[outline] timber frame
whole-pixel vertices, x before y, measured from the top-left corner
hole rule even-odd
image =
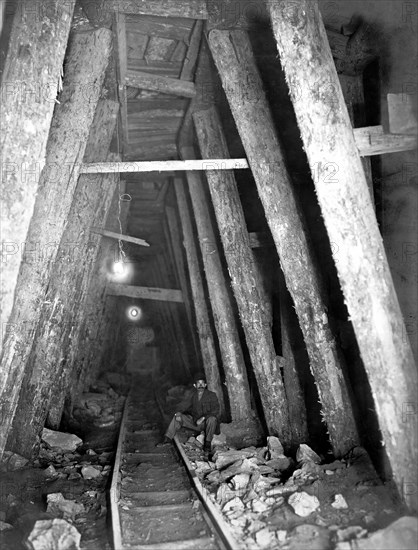
[[[366,121],[363,74],[380,56],[370,27],[362,23],[345,34],[327,26],[316,0],[266,1],[232,15],[227,0],[119,0],[66,2],[66,8],[57,11],[49,23],[51,36],[41,42],[42,26],[29,27],[18,9],[14,16],[3,80],[19,81],[28,70],[36,81],[44,60],[48,78],[59,81],[65,56],[64,84],[53,104],[41,100],[37,112],[22,110],[12,93],[6,96],[0,115],[10,142],[3,147],[2,254],[6,274],[1,281],[2,324],[10,328],[2,334],[0,389],[0,457],[6,447],[30,457],[43,424],[58,428],[65,411],[110,358],[116,361],[116,344],[123,337],[124,308],[128,303],[140,304],[157,327],[165,375],[175,372],[181,383],[202,367],[221,404],[222,418],[257,440],[263,432],[278,436],[288,452],[309,438],[309,409],[302,382],[310,383],[318,399],[332,452],[339,459],[362,442],[358,396],[341,344],[321,256],[312,229],[312,215],[290,166],[285,125],[273,110],[274,99],[256,57],[257,44],[252,33],[254,21],[271,34],[298,133],[298,148],[306,163],[305,183],[314,198],[333,279],[359,352],[359,367],[367,378],[387,457],[401,498],[412,512],[417,510],[417,494],[405,491],[405,484],[417,479],[417,372],[404,314],[378,218],[374,159],[411,158],[417,147],[416,120],[406,124],[401,99],[389,93],[390,121]],[[113,262],[132,263],[130,279],[117,282],[108,275]],[[303,373],[296,350],[293,326],[297,322],[308,368]],[[21,33],[29,43],[41,43],[30,65],[19,42]],[[17,169],[40,158],[41,170],[32,180]],[[68,242],[77,244],[76,256],[68,256]],[[252,207],[263,219],[258,227]],[[266,273],[271,264],[278,273]],[[76,12],[82,23],[73,23]]]

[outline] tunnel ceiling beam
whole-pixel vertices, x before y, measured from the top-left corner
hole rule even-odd
[[[136,298],[183,303],[183,296],[181,290],[150,287],[146,287],[122,284],[118,283],[109,283],[107,286],[107,294]]]
[[[159,16],[162,18],[179,18],[200,19],[205,20],[208,16],[207,5],[207,0],[128,0],[106,0],[105,5],[105,9],[120,12],[131,15]],[[86,2],[92,3],[92,0],[86,0]],[[100,6],[104,2],[99,2]]]
[[[158,75],[137,71],[128,71],[124,81],[124,85],[131,87],[166,94],[182,97],[191,98],[195,96],[196,92],[194,83],[189,81]]]
[[[260,395],[269,433],[278,436],[286,449],[291,447],[291,433],[286,394],[281,375],[276,362],[276,355],[267,311],[263,309],[263,299],[260,290],[262,286],[260,274],[251,249],[244,215],[235,178],[231,171],[209,171],[206,175],[225,256],[237,305]],[[229,153],[225,137],[216,111],[214,107],[210,109],[194,112],[193,117],[201,155],[205,157],[227,157]]]
[[[93,32],[75,36],[67,55],[66,70],[60,104],[55,109],[47,145],[46,162],[41,174],[39,187],[26,241],[28,245],[27,255],[21,266],[16,287],[15,300],[10,318],[16,329],[7,336],[1,359],[1,372],[2,422],[0,428],[0,454],[3,450],[9,429],[14,416],[25,369],[33,343],[33,335],[24,327],[30,327],[35,330],[48,304],[43,302],[52,268],[58,252],[58,245],[64,233],[79,175],[79,164],[83,159],[90,129],[100,94],[111,51],[112,35],[108,29],[100,29]],[[51,243],[58,243],[52,248]]]
[[[198,250],[195,243],[194,232],[190,210],[188,205],[184,181],[180,178],[174,178],[174,185],[182,228],[183,238],[183,242],[186,254],[189,275],[197,328],[203,365],[207,380],[209,389],[215,392],[220,403],[222,418],[225,418],[225,405],[216,352],[215,340],[210,321],[208,306],[206,302],[203,279],[199,265]]]
[[[315,188],[330,241],[338,246],[338,255],[334,254],[336,268],[374,398],[379,424],[396,483],[400,493],[412,510],[417,508],[417,491],[405,491],[405,484],[412,483],[416,488],[417,470],[417,416],[416,412],[417,372],[382,241],[363,170],[353,137],[352,128],[342,93],[317,4],[308,0],[301,0],[289,19],[278,4],[274,2],[269,3],[272,24],[308,160],[312,171],[331,160],[339,166],[337,180],[331,183],[322,178],[314,178]],[[314,83],[324,83],[325,91],[332,90],[332,95],[316,95]]]
[[[113,28],[115,51],[117,58],[116,67],[118,82],[122,84],[125,80],[127,72],[128,53],[126,39],[126,18],[125,13],[115,12],[113,19]],[[127,90],[125,86],[119,84],[118,89],[118,96],[120,104],[121,138],[120,148],[119,152],[123,159],[123,154],[129,144],[129,138],[127,112]]]
[[[264,92],[249,38],[245,31],[222,31],[214,30],[209,33],[208,41],[242,142],[251,166],[258,191],[277,250],[287,286],[292,296],[310,360],[310,365],[322,405],[324,420],[327,424],[333,451],[336,456],[342,456],[359,442],[358,435],[348,390],[343,373],[343,361],[328,322],[327,306],[324,300],[325,293],[320,271],[310,246],[301,211],[295,198],[293,185],[285,163],[282,151],[271,116],[268,102]],[[258,100],[250,102],[246,100],[245,93],[239,94],[236,90],[245,90],[245,82],[251,82]]]
[[[1,187],[0,200],[2,256],[2,275],[0,281],[0,297],[1,325],[5,328],[11,314],[20,265],[29,225],[35,202],[40,173],[45,161],[47,139],[55,105],[54,98],[58,96],[62,67],[74,8],[75,0],[64,3],[60,0],[53,0],[48,7],[50,16],[46,21],[25,9],[25,1],[17,2],[2,78],[0,109],[0,117],[2,133],[1,150]],[[1,10],[7,4],[1,1]],[[1,339],[6,332],[2,330]]]

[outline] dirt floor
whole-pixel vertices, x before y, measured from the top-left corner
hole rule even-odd
[[[0,506],[0,548],[7,550],[18,550],[27,548],[25,541],[38,520],[64,519],[81,534],[80,547],[84,550],[106,550],[111,548],[107,530],[108,518],[106,491],[109,484],[124,398],[123,391],[119,393],[115,392],[108,383],[102,383],[78,402],[74,410],[74,415],[67,419],[61,430],[77,435],[82,439],[82,443],[76,450],[68,451],[53,447],[42,441],[39,446],[39,455],[25,464],[23,468],[15,469],[3,461],[1,465]],[[64,499],[58,506],[47,501],[56,498],[47,495],[56,495],[60,493]]]

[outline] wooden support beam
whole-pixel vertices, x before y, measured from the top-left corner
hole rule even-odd
[[[382,126],[370,126],[372,127],[357,128],[353,130],[355,143],[355,148],[361,157],[394,153],[404,151],[413,150],[417,148],[417,136],[405,134],[393,134],[385,133]]]
[[[33,343],[32,335],[24,327],[37,327],[43,310],[45,293],[53,264],[58,252],[58,245],[63,235],[70,210],[79,174],[79,166],[83,158],[91,125],[100,94],[111,51],[112,33],[106,29],[100,29],[91,33],[85,33],[74,36],[67,58],[65,79],[60,104],[55,110],[47,146],[46,164],[42,171],[33,214],[28,230],[26,258],[21,267],[16,287],[14,305],[9,319],[16,329],[7,336],[1,358],[1,379],[0,390],[2,399],[0,437],[0,453],[2,453],[15,411],[26,365]],[[86,102],[86,89],[90,91]],[[58,244],[51,248],[51,243]],[[91,86],[93,80],[96,86]]]
[[[0,296],[1,326],[6,328],[12,309],[17,281],[31,215],[34,207],[41,170],[45,163],[46,145],[58,91],[58,87],[74,8],[75,0],[71,0],[64,5],[61,0],[53,0],[49,6],[51,16],[44,20],[26,9],[24,0],[16,3],[1,83],[0,120],[2,134],[0,156],[1,160],[0,169],[1,187],[0,200],[2,273],[0,279]],[[6,331],[2,329],[1,340]],[[6,2],[1,3],[3,10]]]
[[[189,81],[193,80],[193,76],[195,68],[200,47],[200,43],[202,38],[203,28],[203,21],[196,21],[191,34],[189,46],[184,60],[182,69],[180,75],[180,79],[184,80]]]
[[[234,118],[254,176],[258,191],[279,256],[287,286],[292,296],[304,338],[323,409],[323,415],[328,427],[333,451],[336,456],[342,456],[359,442],[348,390],[344,380],[341,355],[328,323],[327,308],[324,298],[325,294],[319,268],[310,246],[299,207],[295,197],[293,187],[276,133],[249,39],[245,31],[222,31],[214,30],[209,33],[209,45],[219,72]],[[232,92],[237,89],[244,89],[244,83],[250,80],[257,95],[257,101],[249,102],[242,95]]]
[[[122,156],[129,142],[127,96],[126,87],[124,84],[127,73],[127,55],[126,32],[126,18],[125,13],[115,12],[113,20],[113,28],[115,48],[115,52],[117,56],[118,62],[116,63],[118,80],[118,93],[119,101],[121,106],[120,113],[122,135],[120,151],[119,152]]]
[[[136,244],[142,246],[148,247],[151,245],[142,239],[114,232],[101,228],[95,227],[91,227],[90,230],[93,233],[99,234],[106,237],[119,240]]]
[[[234,293],[260,395],[267,427],[270,434],[278,436],[285,448],[289,449],[291,445],[291,436],[288,407],[284,385],[276,361],[276,356],[268,314],[263,308],[264,301],[260,291],[262,284],[250,245],[244,214],[240,200],[238,189],[233,173],[224,171],[210,171],[206,175],[217,221]],[[214,108],[194,113],[193,117],[200,150],[203,157],[227,157],[229,153],[219,118]]]
[[[196,93],[195,86],[193,82],[142,72],[138,71],[128,71],[123,84],[132,87],[147,90],[155,91],[160,93],[189,98],[195,97]]]
[[[203,160],[199,159],[179,160],[150,161],[136,162],[135,161],[114,163],[98,163],[84,164],[81,166],[80,173],[134,173],[172,171],[186,171],[190,170],[201,171],[211,170],[246,169],[248,168],[247,160],[243,158],[237,159],[209,159]]]
[[[385,448],[389,458],[394,478],[400,493],[411,510],[417,510],[417,491],[405,491],[406,485],[416,487],[417,471],[417,373],[381,237],[354,139],[351,125],[332,58],[323,24],[316,2],[300,0],[297,10],[292,12],[292,18],[284,17],[277,3],[269,3],[272,26],[292,99],[305,150],[312,170],[331,161],[338,165],[338,173],[331,183],[328,178],[314,178],[316,192],[330,241],[338,246],[335,263],[345,300],[371,388]],[[323,90],[318,94],[318,83],[326,83]]]
[[[202,256],[210,300],[214,316],[214,320],[218,338],[228,390],[232,420],[250,423],[252,418],[249,385],[236,322],[220,259],[220,253],[212,224],[205,191],[204,183],[200,174],[193,172],[187,172],[186,174]],[[182,156],[189,158],[194,156],[193,148],[185,148],[181,150]]]
[[[221,415],[225,420],[225,403],[216,353],[215,341],[210,321],[208,305],[206,301],[203,283],[203,278],[199,265],[198,252],[194,238],[192,220],[186,194],[184,181],[180,178],[174,178],[174,185],[182,228],[183,238],[183,244],[185,249],[194,308],[202,358],[209,389],[215,392],[219,400],[221,411]]]
[[[135,286],[116,283],[109,283],[107,286],[107,294],[121,296],[126,296],[134,298],[174,302],[183,302],[182,290]]]
[[[44,425],[51,403],[59,403],[55,416],[57,429],[60,421],[68,382],[72,372],[70,338],[77,341],[77,332],[80,326],[79,318],[84,311],[87,289],[99,251],[100,237],[92,238],[87,230],[92,221],[100,222],[109,205],[117,176],[113,175],[101,176],[99,182],[95,181],[93,186],[90,180],[96,176],[86,175],[79,178],[65,229],[51,274],[45,299],[49,306],[44,306],[28,364],[26,368],[15,416],[8,440],[8,447],[23,456],[30,457],[38,434]],[[93,119],[86,148],[85,159],[99,158],[106,159],[116,124],[119,107],[117,102],[100,99]]]
[[[207,19],[208,15],[206,4],[206,0],[164,0],[164,3],[160,0],[106,0],[105,5],[102,9],[117,11],[132,15],[158,16],[164,18],[175,17],[193,19]],[[103,1],[99,3],[103,6]]]
[[[184,299],[185,306],[190,332],[193,342],[196,356],[200,359],[196,331],[196,325],[191,304],[190,295],[190,286],[188,280],[188,276],[183,254],[184,255],[178,223],[177,216],[174,207],[168,206],[165,209],[167,222],[167,226],[169,231],[169,236],[173,253],[175,265],[180,285]]]

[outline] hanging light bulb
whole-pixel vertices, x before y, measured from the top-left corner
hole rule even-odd
[[[127,317],[132,321],[138,321],[142,316],[142,309],[136,306],[130,306],[127,311]]]

